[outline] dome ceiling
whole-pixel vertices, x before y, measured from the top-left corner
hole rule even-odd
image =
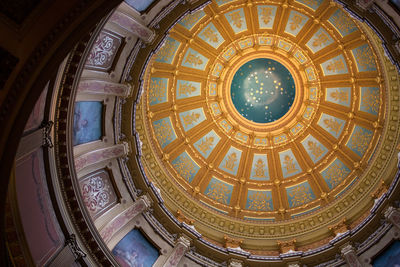
[[[221,240],[221,236],[226,233],[240,239],[254,238],[248,243],[250,248],[257,248],[256,239],[275,240],[310,231],[317,223],[306,221],[309,216],[324,212],[323,225],[333,223],[347,208],[333,209],[333,205],[341,201],[361,179],[367,179],[367,171],[384,129],[385,103],[384,71],[378,54],[362,27],[333,2],[320,0],[306,1],[219,1],[211,2],[203,9],[183,17],[171,30],[158,50],[149,61],[144,78],[143,94],[137,108],[135,125],[143,144],[143,166],[148,177],[162,188],[162,195],[173,214],[178,210],[190,219],[195,219],[195,228],[212,239]],[[319,238],[326,237],[326,230]],[[378,183],[372,179],[370,185]]]

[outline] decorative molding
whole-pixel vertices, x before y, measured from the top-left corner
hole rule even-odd
[[[129,152],[129,148],[128,143],[124,142],[121,144],[119,144],[109,147],[93,151],[87,153],[77,157],[74,159],[75,167],[76,171],[78,172],[85,168],[86,167],[94,164],[97,163],[115,158],[121,157],[127,155]]]
[[[49,121],[47,122],[43,122],[41,126],[42,127],[43,135],[43,139],[42,146],[45,147],[49,148],[53,148],[53,144],[51,132],[52,128],[54,124],[54,122],[53,121]]]
[[[224,247],[227,248],[240,248],[240,246],[243,242],[243,240],[236,239],[226,235],[224,235]]]
[[[131,94],[131,85],[129,84],[124,84],[101,80],[91,80],[87,79],[89,80],[81,80],[79,83],[78,88],[78,92],[81,93],[95,94],[112,95],[122,97],[124,98],[127,97]]]
[[[181,223],[185,223],[189,225],[193,225],[195,221],[195,220],[189,218],[184,215],[181,211],[181,210],[178,209],[176,213],[177,214],[176,216],[177,220],[181,222]]]
[[[337,236],[346,232],[349,230],[349,227],[347,223],[346,218],[343,218],[341,221],[334,225],[328,227],[329,230],[336,236]]]
[[[277,243],[279,247],[279,249],[282,254],[289,253],[296,251],[296,239],[292,239],[294,240],[284,241],[277,241]]]
[[[99,34],[96,39],[86,60],[85,69],[89,69],[107,72],[112,72],[115,67],[116,60],[118,60],[118,55],[121,51],[125,45],[125,41],[123,37],[116,33],[103,29]]]
[[[388,189],[386,185],[385,184],[384,180],[381,180],[381,181],[378,187],[377,188],[371,195],[374,199],[379,199],[383,194],[387,192]]]
[[[357,6],[358,6],[363,10],[365,11],[366,10],[376,1],[374,0],[356,0],[356,2]]]
[[[76,236],[73,234],[71,234],[66,240],[65,242],[66,244],[71,250],[74,255],[76,260],[81,259],[79,258],[85,257],[87,256],[85,252],[79,247],[76,240]]]

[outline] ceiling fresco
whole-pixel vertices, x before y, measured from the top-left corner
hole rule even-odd
[[[251,121],[259,123],[265,123],[272,122],[282,117],[289,110],[293,103],[295,95],[295,85],[291,74],[284,66],[275,60],[264,58],[258,58],[250,61],[241,66],[234,76],[231,85],[230,91],[233,104],[238,112],[244,117]]]
[[[225,232],[242,239],[254,237],[248,247],[257,247],[256,239],[287,238],[314,228],[312,223],[300,224],[310,216],[329,209],[330,217],[324,215],[324,224],[332,223],[340,212],[333,209],[360,179],[367,176],[368,167],[374,159],[374,154],[383,135],[386,110],[384,71],[379,54],[364,29],[336,4],[327,0],[301,1],[219,1],[212,2],[203,9],[183,17],[172,29],[147,66],[142,97],[136,109],[135,125],[141,139],[144,156],[142,160],[147,176],[159,187],[172,214],[179,208],[186,216],[196,221],[195,226],[201,233],[218,240]],[[376,179],[368,182],[372,185],[377,183]],[[175,188],[167,191],[167,184]],[[291,231],[291,223],[297,230]]]

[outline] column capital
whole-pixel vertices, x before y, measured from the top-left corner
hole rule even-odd
[[[362,266],[357,256],[355,248],[350,244],[349,243],[341,247],[341,252],[342,256],[346,262],[349,267],[362,267]]]
[[[243,267],[243,261],[236,259],[232,258],[230,259],[229,259],[228,263],[228,267]]]
[[[150,197],[146,194],[147,195],[142,195],[138,198],[138,202],[139,200],[143,201],[146,206],[146,209],[150,208],[152,206],[153,202]]]
[[[344,255],[351,253],[355,253],[355,249],[351,244],[347,244],[341,247],[341,254]]]
[[[387,221],[391,223],[395,226],[399,228],[400,230],[400,214],[399,210],[393,207],[394,206],[390,206],[384,211],[384,215]]]
[[[177,246],[179,244],[181,244],[189,248],[191,243],[191,239],[185,235],[183,234],[182,234],[177,238],[176,242]]]

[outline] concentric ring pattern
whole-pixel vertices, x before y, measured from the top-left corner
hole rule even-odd
[[[183,210],[187,216],[212,227],[228,228],[233,234],[241,235],[241,226],[215,225],[208,213],[245,223],[242,231],[251,236],[251,225],[268,224],[298,219],[321,210],[338,200],[362,177],[382,134],[385,111],[381,64],[375,49],[359,25],[334,3],[322,0],[272,1],[230,1],[216,0],[201,10],[185,16],[174,26],[148,65],[136,125],[145,128],[144,147],[151,150],[156,160],[144,159],[147,172],[161,185],[171,182],[187,193],[177,199],[177,192],[164,192],[172,203],[183,202],[182,206],[170,204],[170,208]],[[290,72],[295,93],[288,109],[280,116],[258,122],[245,117],[246,105],[240,111],[232,101],[231,86],[235,73],[247,62],[261,58],[275,60]],[[254,96],[263,92],[280,92],[286,89],[277,81],[276,87],[254,88]],[[275,68],[265,67],[264,71],[274,75]],[[279,106],[267,107],[277,114]]]

